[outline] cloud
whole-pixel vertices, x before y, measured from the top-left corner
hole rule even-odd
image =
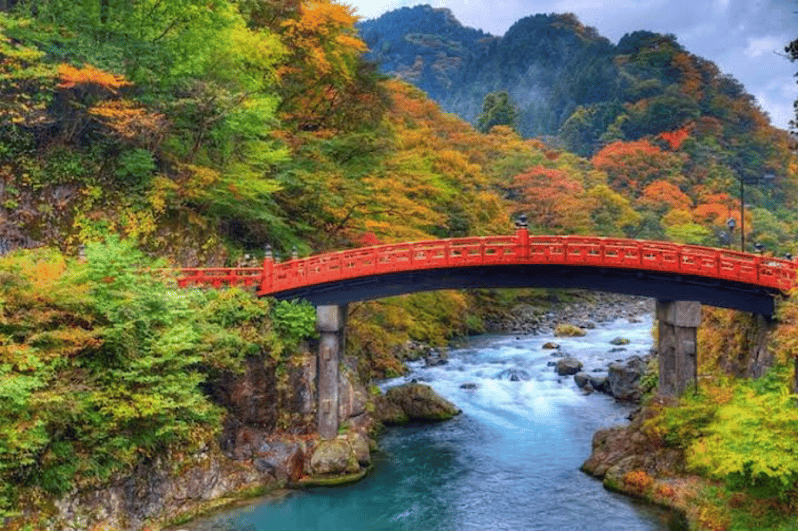
[[[745,50],[745,55],[751,58],[756,58],[761,56],[764,54],[770,54],[778,52],[782,52],[785,45],[789,41],[789,37],[785,35],[781,35],[777,36],[768,36],[752,38],[748,37],[748,45]]]

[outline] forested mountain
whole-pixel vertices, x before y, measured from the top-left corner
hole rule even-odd
[[[364,22],[359,25],[363,38],[371,50],[369,57],[379,63],[384,72],[395,74],[423,89],[445,109],[473,122],[481,111],[483,98],[488,93],[500,90],[507,90],[521,110],[519,131],[528,136],[552,135],[578,105],[604,101],[612,97],[616,75],[611,58],[613,45],[590,28],[585,28],[571,15],[534,15],[516,22],[503,37],[495,37],[460,25],[449,10],[418,6],[387,13],[378,19]]]
[[[721,72],[713,63],[689,53],[670,35],[632,30],[615,45],[570,14],[533,15],[517,21],[502,38],[481,34],[457,24],[449,10],[418,6],[394,11],[358,26],[370,50],[368,56],[387,74],[397,76],[421,87],[447,111],[456,113],[472,123],[498,123],[483,119],[497,101],[508,102],[517,111],[506,114],[524,137],[541,137],[549,144],[591,159],[593,168],[607,172],[609,186],[635,204],[643,220],[626,234],[640,237],[665,238],[716,245],[722,242],[724,220],[739,216],[740,180],[749,186],[745,199],[756,222],[747,218],[746,232],[771,244],[789,240],[787,225],[795,223],[791,208],[798,198],[793,155],[788,134],[771,126],[767,116],[736,79]],[[504,93],[510,98],[495,98]]]

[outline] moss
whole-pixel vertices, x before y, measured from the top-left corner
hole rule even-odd
[[[281,484],[274,484],[272,485],[264,485],[253,487],[245,488],[230,495],[205,502],[193,509],[173,516],[160,522],[160,526],[156,525],[156,528],[168,529],[180,526],[198,518],[210,516],[223,510],[228,509],[245,504],[254,499],[268,495],[274,495],[282,489],[285,485]]]
[[[324,476],[316,476],[300,479],[299,481],[289,484],[290,487],[295,488],[330,487],[343,486],[352,484],[357,482],[364,478],[372,467],[362,468],[357,472],[351,474]]]
[[[577,326],[570,324],[558,324],[555,329],[554,335],[557,337],[578,337],[585,336],[586,332],[581,328]]]

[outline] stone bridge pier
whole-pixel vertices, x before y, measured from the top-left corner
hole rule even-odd
[[[319,435],[325,439],[331,439],[337,437],[339,425],[339,368],[344,349],[347,308],[345,305],[320,305],[316,307],[317,315],[316,327],[319,334],[319,345],[317,373],[317,391],[318,403],[317,414],[318,422],[317,427]]]
[[[672,301],[656,300],[656,317],[658,321],[659,393],[663,396],[679,396],[689,389],[695,389],[697,378],[697,330],[701,322],[701,303],[694,301]]]

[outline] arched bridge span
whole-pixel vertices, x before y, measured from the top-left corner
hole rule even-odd
[[[324,254],[278,263],[267,257],[260,268],[189,268],[178,271],[177,281],[180,286],[200,285],[218,287],[233,285],[257,286],[257,294],[281,299],[304,298],[317,305],[317,329],[320,335],[317,359],[317,418],[319,435],[333,439],[339,431],[339,365],[345,335],[346,303],[411,292],[450,288],[511,287],[572,287],[657,297],[659,372],[659,394],[679,395],[697,380],[696,330],[700,323],[700,303],[772,316],[775,297],[792,289],[797,266],[790,261],[727,250],[652,241],[572,236],[530,236],[524,227],[513,235],[449,239],[378,246]]]
[[[179,271],[178,284],[183,285],[257,285],[257,295],[281,299],[304,298],[317,305],[341,304],[418,291],[465,288],[534,287],[580,288],[654,297],[660,300],[688,300],[770,316],[774,311],[774,297],[790,290],[796,276],[796,264],[791,261],[722,249],[652,241],[580,236],[531,236],[523,227],[513,235],[448,239],[386,245],[329,253],[277,263],[267,257],[260,268],[186,268]]]

